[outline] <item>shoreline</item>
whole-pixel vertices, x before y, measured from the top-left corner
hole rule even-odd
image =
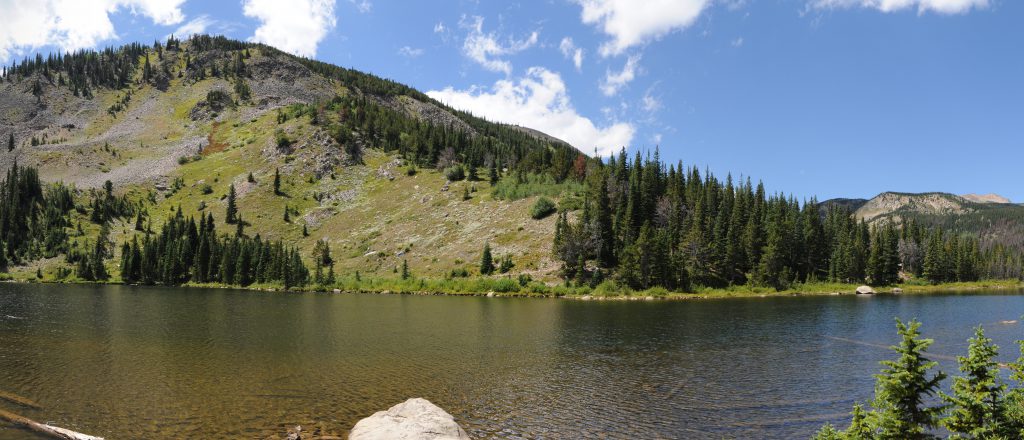
[[[826,296],[884,296],[968,293],[984,290],[1024,293],[1024,281],[1012,280],[997,280],[970,282],[946,283],[933,285],[901,284],[876,288],[876,294],[859,295],[854,292],[858,285],[828,283],[814,284],[781,291],[773,291],[767,288],[741,287],[718,289],[703,289],[693,293],[669,292],[658,288],[639,291],[621,288],[614,292],[600,292],[601,288],[577,287],[558,291],[562,286],[551,287],[554,292],[533,292],[525,287],[516,291],[473,290],[465,291],[444,291],[437,289],[397,289],[393,286],[377,288],[362,288],[350,288],[316,285],[285,289],[278,285],[260,285],[238,286],[215,283],[194,284],[188,283],[178,286],[127,284],[118,281],[96,282],[86,282],[74,280],[45,280],[8,278],[4,282],[23,284],[118,285],[149,287],[180,287],[204,289],[230,289],[269,292],[296,293],[449,296],[516,298],[552,298],[581,301],[645,301],[668,300],[677,301],[740,298],[797,297]],[[903,289],[895,293],[893,289]]]

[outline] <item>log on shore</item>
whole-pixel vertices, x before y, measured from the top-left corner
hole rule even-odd
[[[105,440],[101,437],[97,437],[84,434],[58,427],[37,422],[22,416],[5,411],[0,408],[0,420],[4,420],[16,425],[57,439],[66,440]]]

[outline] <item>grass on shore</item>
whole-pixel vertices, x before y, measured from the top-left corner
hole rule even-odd
[[[814,283],[800,284],[784,290],[776,290],[768,287],[736,286],[725,288],[699,288],[692,292],[674,292],[658,287],[642,290],[634,290],[611,281],[606,281],[594,287],[585,285],[565,284],[551,285],[525,278],[519,279],[512,277],[424,278],[358,278],[344,277],[329,285],[312,284],[292,290],[307,291],[408,294],[439,295],[463,295],[476,296],[492,294],[498,296],[554,297],[637,298],[687,299],[795,296],[853,295],[858,284],[830,283]],[[1018,280],[987,280],[975,282],[963,282],[932,285],[904,284],[883,288],[875,288],[878,293],[891,293],[893,288],[901,288],[905,294],[917,294],[985,290],[1003,290],[1024,289],[1024,283]],[[282,286],[248,286],[255,289],[280,289]]]
[[[287,289],[293,291],[402,294],[439,295],[546,297],[638,299],[642,298],[685,299],[842,295],[853,295],[858,284],[832,283],[825,282],[798,284],[784,290],[746,285],[721,288],[698,288],[691,292],[675,292],[659,287],[642,290],[634,290],[613,281],[605,281],[594,287],[569,283],[552,285],[523,276],[430,278],[411,277],[404,279],[397,275],[390,277],[349,275],[338,278],[335,283],[325,284],[311,283],[305,286]],[[905,294],[921,294],[986,290],[1024,290],[1024,283],[1020,280],[994,280],[933,284],[913,280],[899,285],[874,288],[879,294],[886,294],[898,287]],[[88,283],[71,276],[64,279],[55,279],[50,272],[44,272],[44,278],[38,280],[35,270],[22,269],[0,274],[0,281],[62,283]],[[284,290],[283,284],[252,284],[243,288],[254,290]],[[217,283],[189,284],[190,287],[220,288],[242,288],[238,286]],[[107,284],[119,284],[119,279],[115,273]]]

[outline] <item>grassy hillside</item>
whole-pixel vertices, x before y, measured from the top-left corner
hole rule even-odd
[[[549,256],[555,219],[531,220],[529,210],[536,199],[534,186],[524,185],[515,201],[494,197],[486,176],[489,163],[507,171],[505,187],[551,163],[568,163],[580,153],[565,143],[539,132],[491,123],[448,108],[408,87],[367,74],[294,57],[261,45],[201,37],[172,46],[135,48],[138,58],[124,87],[93,85],[87,93],[73,86],[72,74],[47,61],[14,69],[0,81],[0,136],[14,139],[14,150],[0,152],[0,166],[9,167],[15,162],[39,168],[43,180],[74,185],[80,207],[90,202],[89,190],[111,180],[117,193],[143,205],[147,225],[156,230],[179,209],[186,217],[212,213],[221,232],[232,232],[236,226],[224,224],[227,192],[234,185],[246,234],[277,240],[308,250],[321,238],[331,245],[339,274],[355,273],[390,277],[404,261],[418,275],[441,277],[462,269],[475,272],[484,242],[490,242],[496,256],[510,255],[516,266],[509,275],[527,273],[537,279],[554,280],[556,267]],[[143,233],[134,230],[134,217],[114,220],[110,237],[116,248],[107,265],[116,277],[119,244]],[[46,277],[72,266],[59,258],[50,258],[11,270],[26,277],[41,268]],[[482,180],[449,182],[437,164],[479,168]],[[83,232],[72,234],[74,244],[94,239],[100,228],[76,211],[71,222]],[[572,186],[554,183],[542,189],[556,200]],[[281,174],[281,194],[273,193],[274,172]]]

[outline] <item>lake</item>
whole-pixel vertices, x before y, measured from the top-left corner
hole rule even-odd
[[[803,438],[827,422],[846,424],[852,404],[870,399],[879,361],[892,356],[885,347],[897,340],[893,318],[919,318],[944,371],[955,372],[954,356],[963,354],[974,327],[980,323],[1003,349],[1000,360],[1011,361],[1019,355],[1014,340],[1024,338],[1021,324],[1000,323],[1024,315],[1024,296],[990,293],[956,295],[852,297],[802,297],[642,302],[463,297],[337,294],[293,294],[181,288],[0,284],[0,390],[36,400],[43,408],[36,411],[0,401],[0,407],[41,421],[108,438],[282,438],[290,425],[344,437],[355,421],[411,397],[424,397],[448,411],[475,438]],[[0,439],[25,438],[29,433],[0,424]]]

